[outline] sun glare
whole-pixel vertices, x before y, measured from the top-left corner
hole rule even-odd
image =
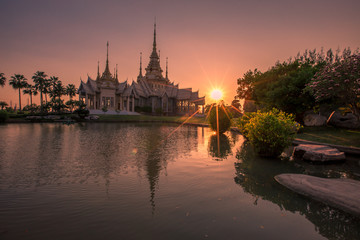
[[[217,101],[221,99],[223,94],[221,90],[217,89],[216,89],[212,91],[211,94],[211,98]]]

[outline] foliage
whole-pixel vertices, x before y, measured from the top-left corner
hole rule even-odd
[[[40,107],[35,104],[29,104],[31,105],[27,105],[22,109],[25,111],[30,111],[31,113],[36,112],[41,109],[39,108]]]
[[[307,85],[317,72],[323,68],[327,64],[332,64],[346,58],[351,55],[351,50],[348,48],[343,51],[342,55],[339,54],[341,50],[337,50],[335,56],[330,48],[325,54],[323,50],[316,52],[316,49],[304,52],[303,55],[298,54],[295,58],[290,58],[289,60],[282,63],[277,62],[275,65],[265,72],[261,72],[256,69],[245,73],[243,77],[238,79],[237,98],[244,99],[253,100],[259,105],[266,109],[276,108],[289,113],[295,114],[299,120],[304,112],[313,108],[318,104],[322,104],[322,102],[315,102],[314,96],[308,91],[306,91]]]
[[[13,74],[15,75],[11,76],[11,80],[9,81],[9,85],[11,85],[14,89],[18,89],[19,93],[19,108],[21,111],[21,89],[25,88],[27,85],[27,79],[23,76],[25,75],[17,74]]]
[[[162,108],[156,108],[155,111],[155,113],[161,115],[163,112]]]
[[[256,152],[260,155],[266,157],[276,157],[280,155],[285,148],[291,145],[292,141],[295,137],[295,133],[299,130],[299,126],[293,119],[293,115],[285,113],[276,109],[274,109],[268,112],[262,112],[258,111],[248,122],[244,127],[246,132],[245,136],[253,146]]]
[[[73,110],[73,109],[76,105],[76,102],[78,102],[71,99],[69,100],[65,103],[66,107],[70,109],[71,113]]]
[[[11,107],[6,107],[5,106],[6,112],[10,113],[14,113],[14,109]]]
[[[5,86],[6,79],[4,73],[0,73],[0,86],[3,87]]]
[[[224,112],[227,110],[226,109],[223,104],[218,104],[218,105],[213,107],[210,112],[209,117],[210,128],[215,131],[217,131],[217,116],[216,112],[218,108],[218,115],[219,129],[218,129],[220,134],[225,132],[229,130],[231,125],[231,114],[228,112]]]
[[[319,102],[322,101],[330,101],[334,103],[338,106],[349,106],[353,114],[360,120],[360,52],[352,55],[346,55],[342,60],[327,64],[324,68],[317,72],[308,85],[310,92],[315,96],[315,100]]]
[[[48,80],[46,79],[47,75],[44,72],[38,71],[32,76],[33,81],[35,85],[34,85],[36,90],[40,92],[40,111],[43,112],[43,93],[45,93],[47,92]]]
[[[140,112],[142,111],[142,107],[139,106],[135,106],[135,110],[134,108],[135,112],[141,113]]]
[[[65,89],[65,94],[69,96],[70,98],[71,101],[72,99],[76,94],[77,89],[76,88],[74,84],[68,84]]]
[[[9,105],[5,102],[3,101],[0,101],[1,110],[2,110],[7,106]]]
[[[90,113],[88,109],[86,109],[86,104],[84,102],[80,101],[75,101],[75,105],[79,107],[72,113],[78,114],[79,117],[83,119],[88,116],[89,116],[89,112]]]
[[[6,121],[9,117],[8,113],[6,111],[2,110],[0,110],[0,123],[2,123],[6,122]]]
[[[30,96],[30,105],[34,104],[32,102],[32,98],[33,94],[35,97],[38,93],[37,89],[35,88],[36,87],[30,84],[26,84],[25,88],[24,86],[25,89],[23,91],[24,94],[29,94]]]
[[[102,110],[105,114],[108,110],[107,106],[103,106],[102,109]]]
[[[242,114],[240,110],[241,104],[240,105],[240,100],[238,99],[234,99],[229,107],[228,105],[227,108],[227,109],[231,114],[233,118],[237,118],[242,116]]]
[[[145,106],[141,107],[139,106],[135,106],[135,112],[140,112],[138,113],[142,112],[147,113],[151,113],[152,111],[152,107],[150,106]]]
[[[246,112],[248,113],[244,113],[244,115],[240,118],[238,119],[237,126],[242,134],[245,136],[246,136],[248,132],[246,130],[245,125],[249,123],[251,118],[252,118],[257,115],[256,114],[255,112]]]

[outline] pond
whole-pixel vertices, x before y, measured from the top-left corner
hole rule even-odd
[[[357,159],[344,164],[321,166],[286,160],[264,159],[257,157],[241,135],[230,133],[220,136],[218,141],[209,128],[189,126],[182,126],[176,132],[178,125],[172,124],[142,123],[90,123],[67,125],[47,123],[0,125],[0,239],[7,239],[360,239],[360,219],[344,212],[294,193],[274,181],[274,176],[281,173],[304,173],[317,176],[357,178],[359,167]]]

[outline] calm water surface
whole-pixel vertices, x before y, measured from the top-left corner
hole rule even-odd
[[[356,178],[359,168],[357,160],[339,165],[318,166],[292,161],[263,159],[256,157],[241,135],[231,133],[221,136],[218,149],[217,139],[208,128],[185,126],[166,138],[178,125],[151,124],[111,124],[107,123],[63,125],[62,124],[20,124],[0,125],[0,239],[7,239],[360,239],[360,219],[328,206],[308,199],[290,191],[275,182],[273,176],[282,173],[303,173],[319,176]]]

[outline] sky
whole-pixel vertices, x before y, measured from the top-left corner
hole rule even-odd
[[[88,75],[96,79],[98,61],[100,61],[100,72],[104,72],[106,57],[106,44],[109,40],[109,62],[111,71],[118,64],[119,82],[136,80],[139,70],[139,55],[143,52],[143,72],[148,63],[152,48],[154,19],[156,16],[157,32],[157,47],[161,54],[161,66],[165,74],[166,58],[168,56],[169,80],[178,83],[180,88],[191,88],[195,91],[199,90],[199,95],[208,97],[212,88],[221,88],[224,92],[224,101],[229,104],[236,94],[237,79],[249,70],[258,69],[264,72],[278,61],[282,62],[308,49],[333,49],[349,47],[354,50],[360,46],[360,13],[360,0],[304,0],[300,1],[286,0],[191,0],[100,0],[0,0],[0,72],[4,72],[7,79],[6,86],[0,89],[0,101],[12,102],[13,106],[18,103],[18,92],[8,85],[9,77],[15,74],[22,74],[31,82],[31,78],[36,71],[43,71],[49,76],[57,76],[65,84],[74,84],[78,87],[81,79],[86,80]],[[22,96],[22,105],[27,104],[29,96]],[[39,102],[39,97],[35,97],[35,103]]]

